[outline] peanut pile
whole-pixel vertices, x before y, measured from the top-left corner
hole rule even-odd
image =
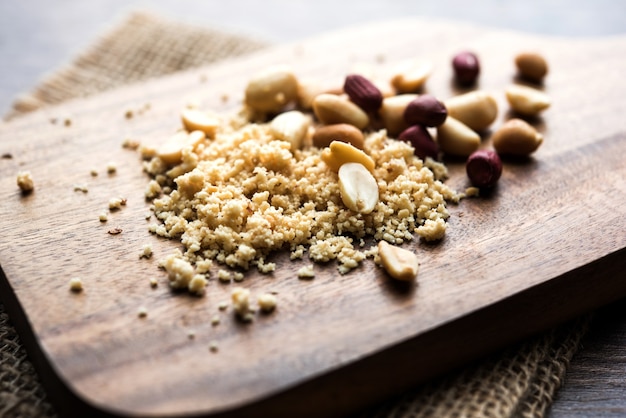
[[[244,108],[237,115],[223,116],[192,107],[181,112],[182,129],[158,149],[142,148],[145,169],[153,178],[146,190],[159,222],[149,227],[156,235],[180,240],[185,248],[161,260],[172,286],[202,295],[214,261],[239,271],[255,267],[266,274],[276,268],[270,259],[274,252],[289,249],[292,260],[307,257],[314,262],[337,261],[339,273],[347,273],[370,255],[393,277],[402,280],[414,280],[419,266],[416,255],[396,246],[417,236],[430,242],[442,239],[446,232],[447,202],[456,202],[462,197],[442,182],[448,171],[437,160],[441,153],[467,157],[474,167],[468,174],[477,187],[493,187],[500,174],[490,176],[489,185],[473,173],[482,171],[485,157],[489,163],[499,155],[473,155],[481,144],[480,133],[493,123],[498,112],[495,98],[482,91],[473,91],[442,102],[431,96],[416,94],[429,76],[431,66],[418,62],[389,80],[395,91],[391,95],[360,74],[347,75],[341,93],[320,91],[298,80],[294,73],[285,67],[270,68],[250,80],[246,88]],[[494,134],[494,146],[498,152],[528,154],[538,147],[542,138],[532,127],[511,121]],[[549,106],[549,101],[541,91],[514,85],[505,92],[512,108],[523,114],[536,114]],[[462,71],[463,83],[472,83],[478,75],[478,68],[462,68],[478,59],[455,60],[455,71]],[[368,249],[368,238],[380,243]],[[519,71],[529,71],[524,58]],[[533,78],[541,72],[533,68]],[[430,134],[436,130],[436,141]]]

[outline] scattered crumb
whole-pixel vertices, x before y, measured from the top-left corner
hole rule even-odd
[[[219,269],[217,275],[218,279],[223,282],[230,282],[232,278],[231,273],[228,271],[223,269]]]
[[[144,216],[145,220],[150,220],[152,216],[153,215],[149,212],[147,212]]]
[[[12,159],[13,157],[14,156],[10,153],[4,153],[1,158],[4,159]]]
[[[143,318],[147,317],[148,313],[147,308],[142,306],[142,307],[139,308],[137,312],[139,318]]]
[[[224,103],[226,103],[229,99],[230,98],[228,94],[226,93],[225,93],[221,95],[221,101]]]
[[[112,210],[117,210],[119,209],[127,203],[127,199],[120,197],[114,197],[116,198],[111,198],[108,203],[109,209]]]
[[[73,121],[69,118],[66,118],[64,121],[64,125],[68,127],[71,126],[72,122]]]
[[[161,194],[162,190],[161,185],[155,180],[151,180],[148,184],[145,191],[145,197],[148,199],[153,199],[157,197]]]
[[[233,275],[233,277],[234,281],[239,282],[243,281],[244,279],[244,274],[240,272],[235,272]]]
[[[73,292],[81,292],[83,289],[83,283],[81,279],[79,278],[72,278],[69,283],[70,290]]]
[[[195,331],[193,330],[189,330],[187,335],[189,340],[190,338],[191,340],[195,339],[196,335]]]
[[[229,305],[229,302],[227,301],[223,301],[219,303],[218,308],[218,309],[222,311],[227,309]]]
[[[90,171],[90,175],[93,177],[97,177],[98,175],[98,171],[96,169],[92,168]]]
[[[144,244],[142,248],[142,252],[140,253],[139,258],[144,258],[148,259],[152,257],[153,253],[152,245],[150,244]]]
[[[199,295],[199,296],[204,294],[207,283],[208,283],[205,277],[201,274],[195,274],[192,278],[188,286],[189,291],[194,294]]]
[[[108,220],[108,215],[105,213],[101,213],[99,216],[99,221],[102,222],[107,222]]]
[[[117,235],[122,233],[124,231],[121,228],[117,227],[114,228],[107,231],[107,233],[111,235]]]
[[[85,184],[76,184],[73,186],[73,190],[75,191],[79,191],[85,193],[89,192],[88,191],[88,186]]]
[[[276,307],[277,303],[277,299],[275,295],[270,293],[266,293],[261,295],[257,298],[257,302],[261,311],[265,312],[269,312],[273,311]]]
[[[29,171],[22,171],[17,174],[17,184],[21,191],[25,193],[31,192],[34,188],[34,181],[32,175]]]
[[[125,111],[124,115],[126,119],[131,119],[133,117],[134,113],[132,109],[129,109]]]
[[[209,345],[209,350],[214,353],[216,353],[217,352],[219,347],[218,348],[218,343],[216,341],[212,341]]]
[[[313,279],[315,276],[315,274],[312,263],[308,265],[300,268],[297,273],[299,279]]]
[[[113,174],[117,172],[117,166],[115,162],[109,162],[106,167],[107,171],[109,174]]]
[[[140,142],[134,139],[128,138],[128,137],[124,139],[122,143],[122,147],[125,149],[136,150],[140,147]]]
[[[211,324],[212,326],[216,326],[219,325],[220,321],[220,319],[219,315],[214,315],[211,319]]]
[[[465,194],[464,192],[465,197],[475,197],[479,196],[480,190],[479,188],[475,187],[468,187],[467,189],[466,187]]]
[[[250,312],[250,290],[239,287],[232,289],[231,296],[234,311],[240,318],[245,319]]]
[[[158,282],[156,278],[150,278],[149,283],[150,283],[150,287],[153,288],[153,289],[158,287]]]

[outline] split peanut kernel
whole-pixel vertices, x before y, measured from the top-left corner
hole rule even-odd
[[[347,123],[363,130],[369,123],[369,117],[361,108],[349,100],[345,97],[332,94],[324,93],[319,95],[314,99],[312,104],[315,115],[322,123],[327,124]]]
[[[493,134],[492,139],[493,146],[499,154],[518,155],[528,155],[535,151],[543,142],[543,136],[532,126],[526,122],[520,119],[511,119],[506,122]]]
[[[361,130],[349,124],[335,124],[331,125],[328,125],[317,128],[314,133],[312,139],[313,145],[319,148],[327,147],[335,140],[348,143],[359,149],[363,149],[364,143],[364,136]]]
[[[181,119],[184,126],[187,131],[190,132],[198,130],[205,133],[206,137],[213,138],[217,129],[220,124],[219,118],[197,109],[187,108],[181,112]]]
[[[445,105],[448,115],[456,119],[475,131],[483,131],[495,121],[498,111],[497,103],[493,96],[483,91],[474,91],[453,97],[445,101]]]
[[[414,61],[406,61],[398,66],[391,80],[392,86],[400,93],[413,93],[419,91],[423,86],[431,74],[433,66],[429,61],[416,60]]]
[[[353,162],[363,165],[369,172],[373,172],[375,167],[375,163],[373,159],[363,151],[358,149],[350,144],[339,141],[333,141],[328,148],[324,149],[321,154],[321,159],[328,165],[331,170],[338,172],[341,166],[346,163]]]
[[[401,94],[401,95],[385,98],[379,111],[379,114],[383,122],[385,128],[390,136],[394,137],[398,135],[409,126],[404,117],[404,113],[409,103],[419,96],[416,94]]]
[[[250,80],[245,90],[245,103],[254,110],[264,113],[275,113],[279,112],[289,103],[297,99],[298,93],[298,83],[294,74],[286,67],[280,66],[269,68]]]
[[[419,271],[419,263],[416,254],[408,250],[394,246],[385,241],[380,241],[378,245],[378,254],[382,265],[386,272],[394,279],[405,281],[410,281],[415,279]]]
[[[175,134],[158,149],[157,154],[160,159],[167,164],[175,164],[181,162],[182,158],[182,150],[186,147],[194,148],[206,138],[206,135],[203,131],[198,130],[188,133],[185,131],[180,131]]]
[[[534,88],[520,85],[512,85],[506,89],[505,93],[508,101],[514,111],[527,116],[534,116],[538,114],[549,107],[551,103],[550,99],[546,94],[539,90]]]
[[[301,112],[295,110],[279,114],[271,122],[269,127],[271,133],[275,138],[289,142],[293,151],[301,148],[303,142],[307,135],[311,122],[311,118]]]
[[[481,140],[479,135],[465,124],[448,115],[445,122],[437,128],[437,142],[441,150],[445,153],[465,157],[477,150],[480,145]]]
[[[368,169],[359,163],[345,163],[340,168],[338,172],[340,193],[343,203],[350,209],[358,213],[367,214],[372,212],[376,206],[379,200],[379,194],[378,185],[375,179]]]

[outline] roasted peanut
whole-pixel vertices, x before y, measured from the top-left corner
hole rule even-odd
[[[548,65],[544,57],[537,53],[528,52],[518,54],[515,58],[515,64],[518,70],[520,77],[539,84],[544,78],[548,72]]]
[[[249,82],[245,90],[245,103],[254,110],[265,113],[275,113],[279,112],[290,102],[297,98],[298,88],[298,83],[296,77],[290,70],[285,67],[272,67],[252,78]]]
[[[508,101],[514,111],[520,114],[528,116],[535,116],[550,106],[551,102],[548,96],[540,90],[530,87],[519,85],[512,85],[506,89],[505,93]]]
[[[527,155],[535,151],[543,143],[543,136],[532,126],[523,120],[514,118],[507,121],[493,134],[492,139],[493,146],[499,154],[520,155]]]
[[[270,123],[270,131],[274,137],[291,143],[291,149],[293,150],[300,149],[309,129],[311,122],[310,117],[298,111],[290,111],[277,115]]]
[[[182,122],[186,130],[190,132],[197,130],[202,131],[210,138],[214,138],[217,128],[220,124],[219,118],[206,112],[191,108],[186,108],[181,113]]]
[[[379,114],[381,118],[389,136],[395,137],[409,126],[404,118],[404,113],[407,106],[413,100],[419,96],[415,94],[402,94],[400,95],[384,98],[382,105],[379,111]]]
[[[335,140],[348,143],[359,149],[363,149],[364,143],[364,136],[361,130],[349,124],[335,124],[331,125],[327,125],[317,128],[314,133],[312,139],[313,145],[319,148],[327,147]]]
[[[480,136],[466,125],[452,117],[448,116],[445,122],[437,128],[437,141],[441,150],[445,153],[460,156],[468,156],[473,152],[477,150],[480,144]]]
[[[404,120],[410,125],[420,125],[430,127],[440,126],[445,120],[447,116],[447,110],[445,105],[433,96],[428,94],[424,94],[411,101],[407,106],[404,113]]]
[[[328,148],[324,149],[321,154],[321,158],[333,171],[337,172],[342,165],[349,162],[356,162],[361,164],[373,173],[375,166],[374,160],[364,152],[347,143],[339,141],[333,141]]]
[[[369,117],[361,108],[344,97],[326,93],[317,96],[313,101],[313,109],[316,116],[322,123],[327,124],[348,123],[360,129],[365,128],[369,123]]]
[[[464,51],[455,55],[452,61],[452,65],[456,81],[460,84],[468,86],[475,83],[480,73],[480,66],[478,58],[473,52]]]
[[[394,246],[385,241],[380,241],[378,245],[378,254],[382,265],[386,272],[394,279],[405,281],[410,281],[415,279],[419,271],[419,262],[416,254],[408,250]]]
[[[395,72],[391,79],[392,86],[400,93],[413,93],[417,92],[422,88],[432,71],[432,64],[428,61],[415,60],[402,63],[397,67]]]
[[[367,214],[372,212],[375,208],[379,200],[379,194],[378,185],[375,179],[368,169],[360,163],[352,162],[342,164],[338,171],[338,178],[342,202],[350,209],[358,213]]]
[[[408,128],[401,133],[397,139],[408,142],[414,147],[414,154],[424,160],[428,157],[436,160],[438,158],[439,148],[436,142],[434,142],[430,134],[426,128],[420,125],[415,125]]]
[[[444,102],[447,109],[448,115],[462,122],[470,128],[479,132],[487,128],[495,121],[498,111],[497,103],[493,96],[483,91],[478,90],[452,97],[448,99]]]
[[[373,112],[378,110],[382,104],[383,96],[380,90],[368,79],[358,74],[353,74],[346,77],[343,89],[353,103],[357,104],[360,108],[367,112]]]
[[[185,131],[181,131],[176,133],[157,150],[157,155],[161,160],[167,164],[175,164],[180,162],[182,158],[182,151],[184,148],[189,146],[193,148],[206,138],[205,132],[198,130],[189,133]]]
[[[479,150],[470,155],[466,163],[466,172],[473,185],[480,188],[486,188],[495,186],[501,175],[502,171],[502,163],[500,158],[496,152],[492,150]]]

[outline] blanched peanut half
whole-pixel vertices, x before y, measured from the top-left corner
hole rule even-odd
[[[328,165],[331,170],[337,172],[344,163],[355,162],[362,165],[371,172],[373,172],[375,167],[374,160],[368,155],[366,153],[347,143],[339,141],[333,141],[328,148],[324,149],[321,154],[321,159]]]
[[[359,163],[349,162],[342,165],[339,169],[338,173],[340,192],[342,201],[350,210],[364,214],[372,213],[379,200],[379,194],[378,185],[375,179],[368,169]]]
[[[536,115],[550,106],[551,102],[548,96],[541,91],[530,87],[519,85],[512,85],[505,90],[506,97],[513,110],[523,115],[532,116]]]
[[[199,130],[197,130],[189,133],[182,131],[176,133],[157,150],[157,155],[161,160],[167,164],[176,164],[182,161],[182,151],[184,148],[189,146],[193,148],[203,141],[206,137],[205,133]]]
[[[281,66],[269,68],[256,76],[249,81],[245,91],[245,103],[254,110],[265,113],[271,113],[278,112],[283,109],[285,105],[297,98],[298,84],[296,77],[287,67]]]
[[[481,139],[477,133],[461,122],[448,115],[445,122],[437,128],[437,141],[441,150],[445,153],[465,157],[477,150],[480,144]]]
[[[389,136],[395,137],[409,127],[404,118],[404,112],[409,103],[419,96],[416,94],[402,94],[396,96],[384,98],[381,108],[379,110],[379,114],[381,118]]]
[[[494,122],[497,116],[498,110],[497,103],[493,96],[483,91],[474,91],[463,94],[447,99],[444,103],[448,112],[448,115],[467,125],[470,128],[478,132],[484,130]]]
[[[187,131],[190,132],[197,130],[203,131],[208,138],[214,138],[216,130],[220,123],[219,118],[206,112],[191,108],[182,110],[181,115],[182,123]]]
[[[493,146],[499,154],[518,155],[527,155],[535,151],[543,143],[543,136],[532,126],[526,122],[520,119],[511,119],[506,122],[493,134],[492,139]]]
[[[327,147],[335,140],[348,143],[359,149],[363,149],[364,143],[364,136],[361,130],[349,124],[335,124],[331,125],[327,125],[317,128],[314,133],[312,139],[313,145],[319,148]]]
[[[392,86],[400,93],[413,93],[420,90],[432,72],[433,67],[431,62],[422,60],[410,60],[402,63],[396,68],[392,76],[391,81]]]
[[[275,138],[289,142],[292,150],[300,149],[309,129],[311,122],[310,117],[298,111],[290,111],[277,115],[270,123],[269,128],[271,133]]]
[[[325,93],[316,96],[313,102],[313,109],[316,116],[322,123],[327,124],[348,123],[360,129],[364,129],[369,123],[369,117],[364,111],[345,97],[332,94]]]
[[[419,270],[419,264],[417,256],[411,251],[394,246],[385,241],[380,241],[378,245],[378,253],[382,265],[386,272],[394,279],[406,281],[410,281],[415,279]]]

